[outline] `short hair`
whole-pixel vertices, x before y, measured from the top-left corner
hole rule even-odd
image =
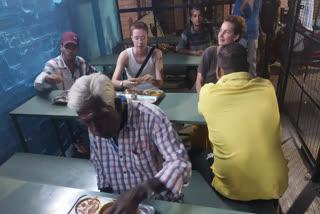
[[[192,16],[193,12],[193,11],[197,10],[198,12],[199,10],[202,16],[204,15],[204,10],[202,8],[198,7],[191,7],[189,10],[189,21],[191,26],[193,23],[191,21]]]
[[[140,21],[136,21],[130,28],[130,35],[132,35],[133,30],[138,29],[147,31],[146,32],[148,36],[148,29],[149,29],[147,25],[148,24],[143,23],[145,22]]]
[[[229,15],[231,16],[227,16],[224,18],[224,22],[229,22],[233,24],[234,28],[234,33],[235,35],[239,35],[239,39],[243,36],[247,29],[245,19],[243,17],[234,15]]]
[[[217,65],[221,68],[222,68],[225,74],[227,74],[237,72],[244,72],[242,71],[248,72],[247,52],[245,48],[240,44],[235,42],[222,46],[218,54],[217,61]]]
[[[202,8],[198,7],[191,7],[189,10],[189,15],[191,19],[194,10],[200,11],[202,15],[204,14],[204,10]]]
[[[89,75],[83,76],[76,80],[76,81],[71,88],[68,95],[68,107],[72,109],[77,112],[78,112],[89,106],[94,99],[100,99],[108,106],[115,108],[115,102],[116,94],[114,88],[110,79],[106,75],[99,73],[95,73]]]

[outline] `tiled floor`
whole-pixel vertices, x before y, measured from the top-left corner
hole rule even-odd
[[[283,213],[292,214],[300,214],[304,213],[311,214],[316,214],[320,213],[320,199],[317,195],[317,191],[318,185],[313,183],[306,178],[306,174],[309,172],[303,160],[303,156],[301,150],[301,145],[298,137],[294,128],[288,118],[283,114],[281,114],[281,119],[283,131],[282,130],[283,138],[283,143],[282,147],[285,155],[288,161],[289,173],[289,185],[287,190],[283,196],[280,200],[280,203]]]

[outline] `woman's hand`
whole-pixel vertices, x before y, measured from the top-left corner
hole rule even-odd
[[[142,78],[130,78],[128,79],[123,81],[123,87],[128,88],[132,88],[137,86],[141,84],[142,80]]]
[[[142,81],[146,81],[152,83],[154,79],[153,78],[150,74],[147,74],[141,78]]]

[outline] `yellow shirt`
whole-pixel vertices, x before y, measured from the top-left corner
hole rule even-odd
[[[211,167],[215,176],[212,182],[212,186],[223,195],[231,199],[247,201],[257,199],[277,199],[281,197],[288,185],[288,167],[281,148],[281,136],[280,119],[277,101],[273,86],[270,81],[260,78],[252,79],[252,76],[246,72],[239,72],[223,76],[216,84],[210,83],[203,86],[200,92],[200,96],[198,105],[199,113],[203,115],[207,123],[209,132],[209,138],[214,147],[214,163]]]

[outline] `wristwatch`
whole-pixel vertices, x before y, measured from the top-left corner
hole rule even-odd
[[[120,81],[120,88],[123,88],[123,81]]]

